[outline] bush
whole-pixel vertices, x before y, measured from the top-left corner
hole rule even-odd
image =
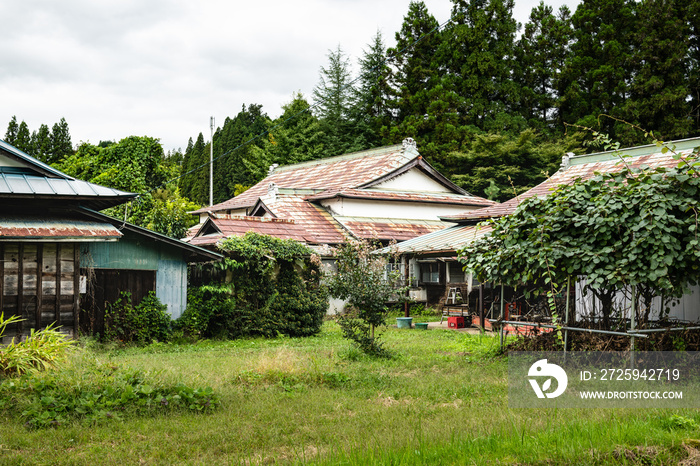
[[[32,329],[29,336],[23,341],[15,342],[14,338],[10,344],[0,349],[0,375],[12,375],[25,373],[33,369],[44,370],[54,367],[59,361],[63,360],[72,344],[64,335],[50,325],[46,328],[38,331]],[[7,325],[20,321],[16,315],[4,320],[4,315],[0,313],[0,336],[1,338]]]
[[[201,337],[233,338],[247,336],[275,337],[280,333],[295,337],[312,335],[319,332],[328,306],[327,290],[321,283],[320,258],[304,245],[292,240],[284,240],[250,232],[244,236],[227,238],[220,247],[227,257],[220,263],[208,266],[212,269],[204,272],[211,277],[207,285],[190,289],[187,308],[176,324],[185,334]]]
[[[108,305],[105,314],[105,330],[104,339],[108,341],[130,342],[145,344],[155,341],[167,341],[171,331],[171,319],[167,312],[167,306],[160,302],[152,290],[137,306],[133,306],[131,300],[131,294],[127,292],[122,292],[121,297],[117,302]]]

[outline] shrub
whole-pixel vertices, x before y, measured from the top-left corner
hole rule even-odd
[[[133,306],[131,300],[131,294],[127,292],[122,292],[120,299],[116,302],[108,305],[105,314],[105,331],[104,338],[109,341],[132,342],[142,344],[150,343],[155,340],[160,341],[167,341],[171,331],[171,320],[167,312],[167,306],[160,302],[152,290],[137,306]]]
[[[321,283],[320,258],[304,245],[292,240],[284,240],[250,232],[244,236],[227,238],[220,247],[227,257],[220,263],[208,266],[209,284],[189,290],[187,309],[176,325],[187,334],[204,337],[235,338],[245,336],[274,337],[280,333],[290,336],[309,336],[319,332],[328,306],[328,298],[325,288]]]
[[[10,344],[0,349],[0,374],[5,375],[23,374],[33,369],[44,370],[54,367],[58,362],[64,359],[68,350],[72,345],[71,341],[51,325],[46,328],[38,331],[32,329],[29,336],[25,340],[17,342],[13,339]],[[21,320],[17,315],[4,320],[4,315],[0,313],[0,336],[1,338],[7,325]]]

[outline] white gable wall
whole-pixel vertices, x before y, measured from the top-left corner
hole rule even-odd
[[[335,215],[343,217],[359,217],[405,219],[428,220],[439,220],[439,216],[456,215],[476,207],[460,205],[450,205],[414,202],[402,202],[378,200],[367,200],[344,198],[334,198],[321,201],[321,204]]]
[[[450,193],[454,194],[456,193],[428,176],[423,172],[417,168],[413,168],[398,176],[382,183],[372,186],[372,189],[378,189],[396,191],[424,193]]]

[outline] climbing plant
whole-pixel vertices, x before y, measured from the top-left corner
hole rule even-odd
[[[608,325],[615,293],[633,286],[641,296],[665,296],[680,297],[690,286],[700,282],[700,245],[697,234],[700,193],[700,179],[696,170],[698,159],[695,152],[689,156],[673,155],[679,162],[675,168],[632,168],[623,156],[620,160],[620,169],[615,173],[598,174],[592,178],[559,187],[546,197],[531,197],[523,201],[512,215],[489,221],[493,229],[491,233],[460,251],[461,261],[482,281],[497,281],[509,286],[528,284],[537,293],[543,293],[566,284],[568,277],[585,276],[587,287],[602,302],[601,316],[604,325]],[[662,152],[674,150],[659,143]]]

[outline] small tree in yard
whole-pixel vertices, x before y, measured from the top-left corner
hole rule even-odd
[[[399,273],[386,270],[390,255],[374,253],[375,245],[368,241],[359,241],[350,241],[339,248],[336,252],[337,272],[330,277],[328,285],[331,296],[347,300],[346,312],[337,319],[344,336],[356,343],[363,352],[371,355],[386,356],[387,352],[375,334],[375,329],[386,324],[387,308],[386,303],[394,296],[402,296],[401,290],[396,285]]]

